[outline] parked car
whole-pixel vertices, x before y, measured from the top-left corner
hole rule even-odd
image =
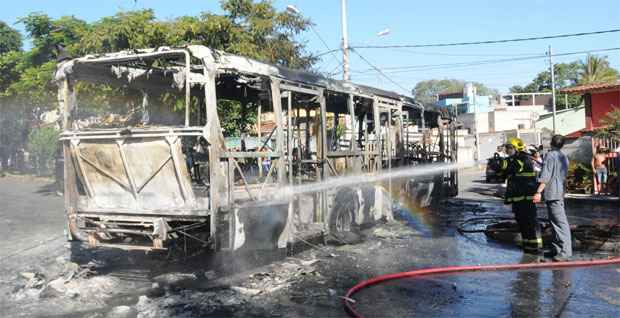
[[[495,153],[492,157],[487,159],[487,162],[485,174],[485,181],[488,183],[502,183],[505,181],[504,177],[500,175],[498,169],[497,169],[500,165],[500,161],[502,158],[499,153]]]

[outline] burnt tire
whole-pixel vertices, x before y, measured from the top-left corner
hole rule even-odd
[[[67,219],[67,240],[71,242],[78,242],[82,241],[85,242],[89,239],[88,238],[87,234],[83,231],[79,229],[77,222],[77,218],[73,216],[69,216]]]
[[[355,216],[360,207],[357,191],[350,189],[341,189],[336,195],[333,206],[330,212],[329,221],[329,234],[343,243],[350,243],[359,239],[359,235],[356,234],[357,230],[357,225],[355,221]]]

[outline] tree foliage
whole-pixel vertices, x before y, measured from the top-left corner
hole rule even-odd
[[[414,89],[414,95],[416,100],[426,105],[433,105],[436,100],[436,95],[443,92],[462,92],[465,85],[468,81],[453,79],[436,80],[435,79],[418,82]],[[497,95],[499,91],[486,87],[483,83],[473,82],[473,83],[477,90],[477,94],[482,96],[491,95]]]
[[[579,60],[568,63],[558,63],[554,64],[555,87],[557,92],[561,89],[577,85],[606,82],[612,82],[618,79],[618,71],[610,67],[606,57],[600,57],[592,55],[588,55],[584,62]],[[548,69],[537,74],[535,78],[530,83],[525,86],[512,86],[509,90],[513,93],[551,92],[551,74]],[[556,104],[558,109],[571,108],[579,105],[583,102],[581,96],[573,95],[568,95],[566,99],[561,97],[560,95],[556,95]]]
[[[597,132],[597,136],[612,138],[620,142],[620,108],[615,109],[615,110],[608,113],[605,118],[602,119],[603,128],[599,129]]]
[[[42,127],[40,128],[36,128],[31,131],[28,136],[28,149],[32,157],[35,169],[40,176],[49,172],[50,165],[53,161],[57,146],[59,132],[53,127]]]
[[[195,16],[185,16],[169,19],[158,19],[152,10],[122,11],[93,22],[87,22],[74,16],[64,16],[56,19],[39,12],[30,13],[19,20],[33,44],[29,51],[21,51],[22,44],[20,34],[0,21],[0,102],[1,122],[9,120],[16,125],[1,125],[0,136],[5,139],[15,137],[11,144],[12,151],[25,145],[26,138],[14,132],[37,126],[41,112],[57,108],[56,88],[52,81],[53,72],[60,53],[75,57],[90,54],[161,46],[180,47],[193,44],[199,44],[268,62],[295,68],[310,69],[317,59],[306,51],[305,43],[296,40],[295,36],[306,30],[311,22],[300,15],[276,10],[269,0],[222,0],[221,5],[222,13],[204,12]],[[112,110],[112,105],[119,104],[117,100],[140,92],[84,84],[76,86],[76,90],[87,97],[87,101],[79,104],[81,110],[100,115]],[[236,131],[240,116],[240,105],[236,104],[218,108],[227,110],[222,117],[222,125],[232,131]],[[170,105],[173,109],[178,101],[170,99]]]
[[[22,38],[20,33],[16,30],[7,25],[5,22],[0,21],[0,54],[2,54],[13,51],[17,51],[21,50],[22,46]]]
[[[579,84],[607,83],[611,82],[615,82],[619,77],[618,71],[613,68],[609,66],[609,61],[608,63],[607,57],[600,57],[592,55],[588,55],[585,61],[580,62],[579,66],[580,70],[579,75]]]

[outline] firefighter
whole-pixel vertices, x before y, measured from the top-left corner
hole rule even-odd
[[[526,151],[526,147],[522,140],[518,138],[510,138],[505,146],[508,157],[502,159],[497,163],[499,166],[497,170],[501,175],[507,179],[507,186],[505,196],[505,204],[512,204],[512,210],[514,214],[520,230],[522,238],[521,245],[524,251],[531,254],[540,254],[542,246],[542,239],[538,237],[537,209],[533,199],[537,189],[537,176],[534,159]]]

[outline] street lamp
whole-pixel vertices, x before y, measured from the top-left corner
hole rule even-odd
[[[380,37],[386,36],[389,35],[391,30],[389,28],[385,28],[385,29],[377,33],[377,36]]]
[[[286,10],[288,12],[292,14],[299,14],[302,12],[294,6],[292,5],[287,5]]]

